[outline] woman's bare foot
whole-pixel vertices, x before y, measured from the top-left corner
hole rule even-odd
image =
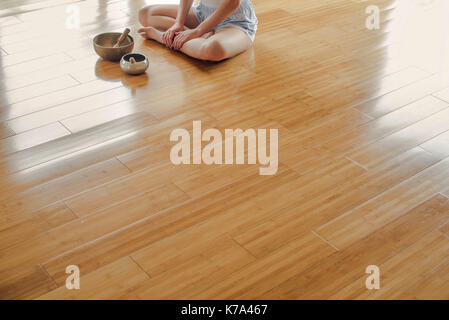
[[[138,32],[142,38],[147,39],[151,39],[165,45],[164,41],[162,40],[164,32],[161,31],[153,27],[149,26],[150,27],[143,27],[138,30]],[[207,39],[214,35],[216,31],[211,31],[201,36],[203,38]]]
[[[159,41],[160,36],[162,33],[162,32],[153,27],[149,26],[151,27],[143,27],[138,30],[138,33],[145,39],[151,39]]]

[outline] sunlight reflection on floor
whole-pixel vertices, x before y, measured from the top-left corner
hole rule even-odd
[[[422,68],[428,71],[435,72],[449,68],[449,45],[447,39],[447,30],[449,30],[449,1],[445,0],[399,0],[395,12],[396,17],[392,20],[390,39],[399,44],[391,48],[391,55],[400,59],[406,64],[411,64]]]

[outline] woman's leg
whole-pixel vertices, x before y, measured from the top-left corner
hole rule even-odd
[[[202,60],[213,61],[219,61],[233,57],[245,51],[251,47],[252,43],[250,39],[241,29],[230,27],[220,29],[209,37],[203,37],[190,40],[184,44],[180,51],[194,58]],[[153,27],[147,27],[143,33],[141,28],[139,31],[141,35],[159,42],[163,43],[162,38],[163,32]]]
[[[141,36],[145,38],[154,40],[162,44],[165,44],[162,39],[162,34],[174,24],[179,6],[177,5],[151,5],[141,9],[139,12],[139,21],[144,27],[139,29],[138,31]],[[192,29],[198,26],[199,21],[191,8],[186,19],[184,29]],[[207,38],[214,34],[214,32],[210,32],[202,37]]]
[[[152,27],[162,31],[169,29],[175,22],[179,6],[177,5],[152,5],[142,8],[139,12],[139,20],[143,27]],[[198,26],[199,22],[194,13],[192,8],[190,9],[185,22],[186,27],[190,28],[194,28]]]
[[[248,36],[242,30],[232,27],[220,28],[216,33],[211,32],[202,37],[191,40],[185,43],[181,50],[184,53],[196,59],[212,61],[219,61],[233,57],[245,51],[251,47],[252,43]],[[139,33],[144,37],[151,39],[163,44],[162,38],[163,32],[169,28],[174,24],[178,9],[178,5],[153,5],[142,8],[139,13],[139,19],[144,28],[139,29]],[[198,26],[199,22],[191,8],[186,20],[186,27],[190,28],[194,28]]]
[[[213,35],[206,39],[204,38],[199,38],[193,39],[185,43],[181,49],[182,52],[194,58],[210,61],[219,61],[233,57],[245,51],[251,47],[252,42],[248,36],[242,30],[232,27],[226,27],[220,29]]]

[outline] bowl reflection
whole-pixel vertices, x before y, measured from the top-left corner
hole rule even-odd
[[[112,81],[116,82],[121,81],[124,86],[130,88],[134,94],[138,88],[146,87],[149,82],[149,78],[146,73],[136,76],[125,74],[117,63],[114,63],[100,59],[98,59],[96,63],[95,69],[95,73],[98,78],[108,81]]]

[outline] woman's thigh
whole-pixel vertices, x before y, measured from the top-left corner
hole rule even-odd
[[[156,16],[163,16],[171,18],[176,19],[178,10],[180,5],[150,5],[141,9],[146,12],[147,18],[151,15]],[[191,29],[195,28],[199,25],[199,21],[194,13],[192,7],[186,17],[185,26]]]
[[[231,27],[225,27],[217,30],[215,34],[208,39],[213,40],[219,42],[221,46],[222,46],[226,53],[226,57],[232,57],[237,55],[247,50],[252,46],[252,42],[247,34],[243,31],[237,28]]]

